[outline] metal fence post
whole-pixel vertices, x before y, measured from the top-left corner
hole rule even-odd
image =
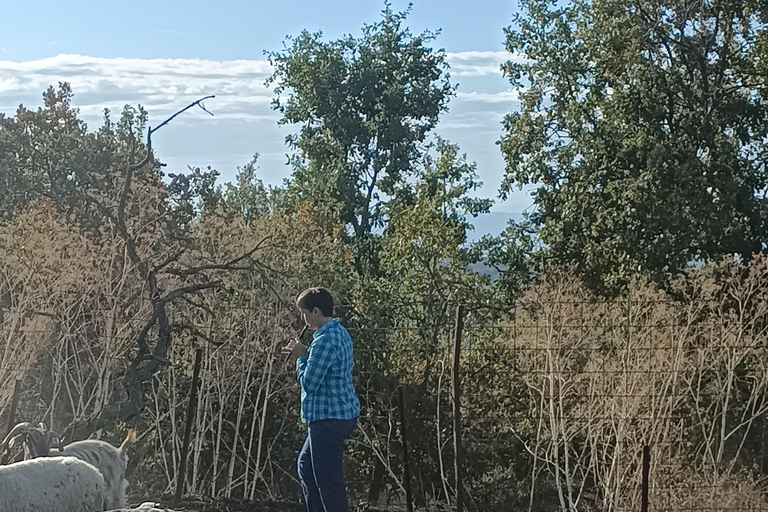
[[[460,365],[461,347],[464,324],[464,306],[457,306],[456,313],[454,339],[454,353],[452,377],[453,391],[454,441],[455,463],[456,507],[457,512],[464,512],[463,466],[463,459],[461,423],[461,414],[460,403],[461,395],[460,372]]]
[[[401,419],[400,431],[403,453],[404,475],[404,485],[406,494],[407,508],[408,512],[413,512],[413,505],[411,485],[411,479],[409,465],[409,459],[406,429],[406,422],[405,403],[403,385],[400,385],[398,389],[399,397],[400,421]]]
[[[648,512],[649,500],[649,480],[650,458],[650,446],[643,446],[642,475],[642,485],[641,508],[641,512]]]
[[[196,354],[189,400],[187,412],[185,429],[179,468],[176,485],[176,491],[174,501],[176,504],[180,501],[183,491],[185,481],[191,431],[197,399],[197,393],[202,355],[202,349],[197,349]]]
[[[9,413],[8,426],[7,433],[15,426],[15,421],[18,405],[20,399],[21,387],[21,380],[17,379],[15,382],[14,391],[11,405]]]

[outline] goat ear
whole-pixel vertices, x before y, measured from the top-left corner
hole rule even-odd
[[[60,435],[59,437],[58,433],[52,430],[45,430],[44,435],[45,439],[49,446],[59,448],[60,450],[62,449]]]
[[[47,439],[44,433],[37,428],[28,430],[28,436],[26,440],[26,445],[28,450],[33,458],[42,457],[47,457],[50,452],[50,447]]]

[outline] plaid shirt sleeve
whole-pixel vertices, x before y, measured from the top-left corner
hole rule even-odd
[[[314,340],[308,351],[307,355],[301,357],[297,359],[297,367],[298,379],[303,389],[308,393],[312,393],[318,389],[335,358],[334,341],[330,332]]]

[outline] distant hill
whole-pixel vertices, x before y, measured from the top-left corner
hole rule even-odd
[[[468,232],[468,242],[473,242],[479,240],[487,234],[494,236],[500,235],[506,228],[509,220],[521,221],[523,217],[521,212],[499,212],[493,211],[475,218],[468,218],[469,222],[475,227],[474,231]]]
[[[495,268],[487,265],[481,262],[477,263],[469,264],[468,268],[470,271],[475,272],[483,276],[489,276],[493,282],[500,276],[500,272]]]

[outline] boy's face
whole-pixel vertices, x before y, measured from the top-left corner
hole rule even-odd
[[[310,329],[316,330],[323,325],[321,321],[324,317],[318,307],[314,307],[311,311],[305,308],[301,308],[301,315],[304,322],[308,325]]]

